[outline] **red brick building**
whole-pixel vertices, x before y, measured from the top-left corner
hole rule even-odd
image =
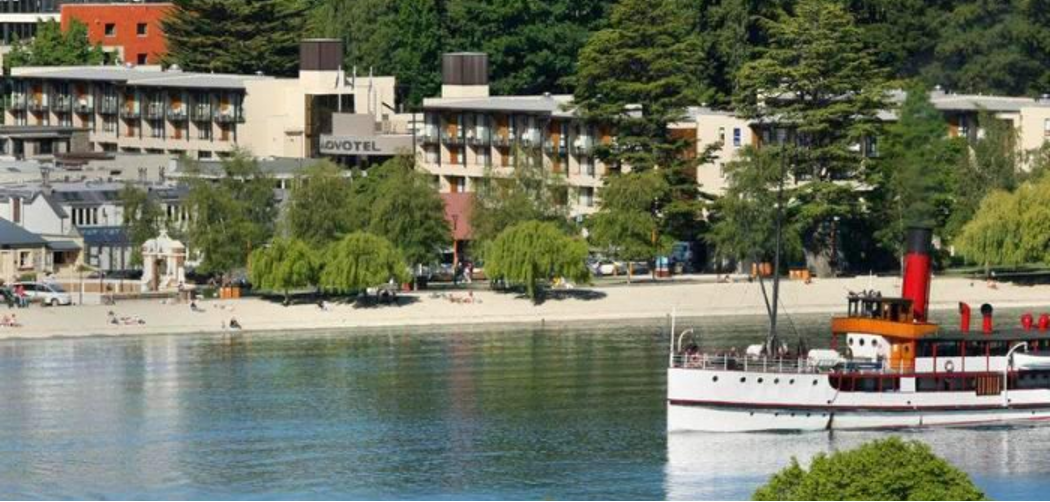
[[[167,11],[173,6],[169,3],[119,3],[115,4],[64,4],[61,10],[61,24],[64,31],[74,18],[88,26],[89,39],[93,43],[99,43],[108,48],[118,48],[121,52],[122,61],[140,65],[157,63],[166,50],[166,40],[160,24]]]

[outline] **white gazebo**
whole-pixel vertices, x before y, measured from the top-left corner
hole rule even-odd
[[[151,292],[176,290],[185,280],[185,266],[187,250],[184,244],[169,237],[166,231],[162,230],[159,236],[144,243],[141,248],[143,263],[143,274],[141,282],[143,292]]]

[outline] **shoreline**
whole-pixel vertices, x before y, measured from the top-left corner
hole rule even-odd
[[[565,328],[620,324],[644,326],[664,322],[674,309],[678,318],[687,323],[689,319],[767,315],[758,283],[669,283],[654,285],[594,287],[572,291],[538,305],[504,292],[474,291],[475,304],[454,303],[429,291],[402,295],[403,305],[358,308],[345,304],[335,304],[330,311],[322,311],[315,305],[294,305],[286,307],[259,298],[199,301],[205,312],[191,312],[186,304],[167,304],[154,300],[125,301],[111,306],[94,305],[0,310],[5,315],[16,313],[22,328],[0,328],[0,340],[27,340],[125,336],[220,335],[227,333],[254,335],[282,333],[367,332],[398,330],[425,330],[429,332],[498,330],[537,327]],[[1032,308],[1035,314],[1050,310],[1050,286],[1018,286],[1004,283],[994,290],[968,279],[939,278],[933,284],[931,311],[954,311],[958,302],[965,301],[975,308],[988,301],[998,309]],[[782,283],[783,308],[789,316],[843,313],[846,292],[868,289],[900,291],[900,278],[862,278],[825,279],[808,285],[797,282]],[[111,310],[118,315],[143,318],[145,325],[114,325],[106,323],[106,313]],[[245,329],[225,333],[220,327],[234,317]],[[1014,325],[1017,319],[998,319],[998,326]],[[459,297],[465,297],[466,292],[454,292]]]

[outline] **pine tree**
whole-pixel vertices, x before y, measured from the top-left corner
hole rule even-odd
[[[177,64],[186,71],[247,74],[262,72],[268,75],[291,76],[297,73],[299,54],[299,43],[305,34],[305,16],[307,5],[304,0],[174,0],[174,8],[161,24],[168,40],[168,52],[163,61],[166,64]]]
[[[421,104],[424,98],[438,95],[441,87],[441,56],[443,47],[442,31],[435,0],[396,0],[397,14],[387,19],[395,24],[389,27],[390,31],[398,33],[397,43],[393,45],[391,71],[398,79],[398,84],[405,90],[400,94],[401,102],[411,106]]]
[[[101,45],[92,45],[88,37],[87,26],[74,19],[64,34],[58,22],[53,20],[40,23],[35,37],[27,41],[15,41],[11,51],[4,59],[5,69],[21,66],[45,66],[90,65],[102,64],[107,57]]]

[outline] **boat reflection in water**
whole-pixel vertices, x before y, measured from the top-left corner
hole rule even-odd
[[[792,457],[796,457],[805,466],[813,456],[819,453],[850,449],[869,441],[889,437],[885,431],[846,431],[827,434],[817,433],[669,433],[667,437],[667,463],[665,471],[665,488],[668,499],[748,499],[756,488],[767,481],[772,474],[789,465]],[[906,440],[918,440],[931,446],[934,451],[968,473],[990,498],[998,500],[1026,499],[1037,493],[1045,493],[1046,473],[1050,471],[1050,428],[1030,426],[1007,426],[991,428],[936,428],[904,430],[895,433]]]

